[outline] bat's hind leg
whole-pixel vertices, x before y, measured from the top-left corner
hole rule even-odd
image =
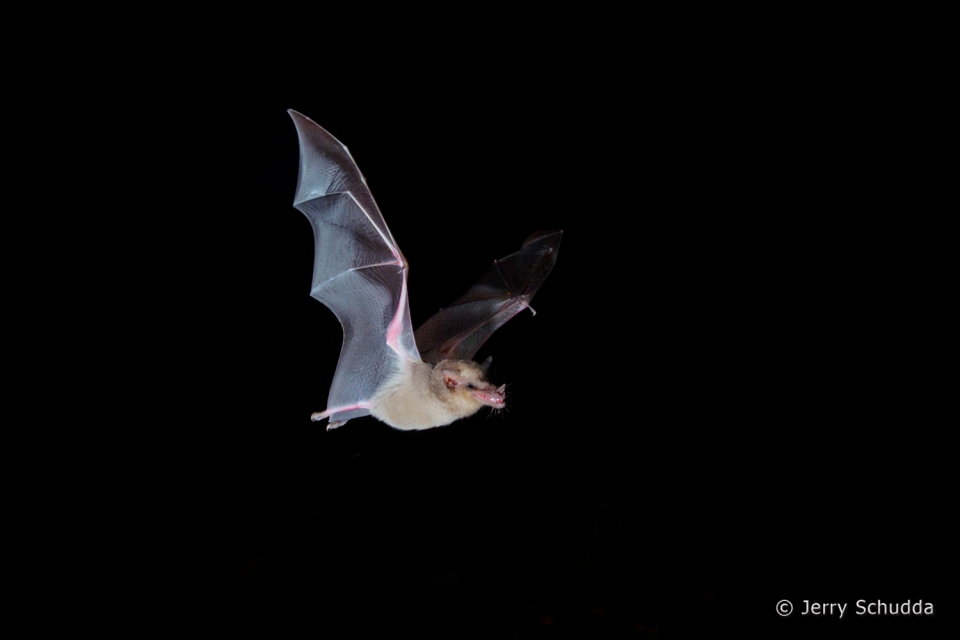
[[[370,409],[370,402],[360,402],[352,405],[329,408],[322,412],[316,412],[311,415],[311,421],[316,422],[327,419],[331,416],[339,413],[357,409]],[[336,428],[345,424],[350,419],[339,421],[329,421],[327,427],[328,431]]]
[[[333,412],[325,411],[323,412],[316,412],[311,415],[311,421],[315,422],[320,421],[328,417]],[[329,431],[345,424],[349,420],[345,420],[341,421],[329,421],[326,430]]]
[[[334,412],[332,411],[328,410],[323,412],[316,412],[311,415],[311,421],[316,422],[327,418]],[[348,422],[346,419],[342,421],[329,421],[326,430],[332,430]]]

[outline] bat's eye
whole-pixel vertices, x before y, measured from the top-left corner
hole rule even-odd
[[[468,389],[474,389],[475,387],[472,383],[468,383],[467,386]]]

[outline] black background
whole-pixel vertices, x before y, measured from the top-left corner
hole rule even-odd
[[[149,459],[149,490],[133,502],[139,521],[128,568],[147,584],[144,626],[184,619],[205,632],[346,637],[414,630],[418,637],[501,638],[703,637],[710,632],[773,636],[900,632],[919,637],[950,614],[952,604],[936,589],[947,554],[947,467],[939,461],[948,425],[937,407],[948,386],[939,373],[947,292],[938,282],[948,260],[927,185],[939,178],[919,166],[917,141],[932,132],[893,98],[927,93],[929,86],[890,59],[870,66],[814,68],[799,59],[685,60],[629,52],[532,58],[525,63],[429,56],[338,73],[329,64],[225,73],[217,64],[160,80],[149,100],[125,107],[131,145],[115,164],[141,177],[120,261],[113,266],[128,371],[139,423],[124,456],[132,467]],[[310,224],[292,205],[299,153],[290,107],[315,120],[349,147],[410,265],[410,302],[415,327],[463,292],[492,260],[515,251],[533,230],[564,229],[558,264],[527,312],[508,322],[477,356],[494,355],[493,379],[508,384],[508,409],[424,432],[404,434],[366,417],[328,434],[308,416],[323,409],[342,340],[337,318],[309,295],[313,251]],[[936,617],[853,617],[857,601],[934,602]],[[799,615],[803,600],[849,603],[844,621]],[[799,609],[788,620],[777,617],[774,605],[786,597]]]

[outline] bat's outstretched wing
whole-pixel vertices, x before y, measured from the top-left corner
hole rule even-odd
[[[300,141],[300,161],[298,183],[294,204],[311,222],[315,239],[314,275],[311,295],[329,307],[340,320],[343,330],[343,344],[326,411],[315,419],[329,418],[330,422],[341,422],[369,414],[369,399],[393,372],[398,358],[419,360],[407,303],[407,263],[395,242],[360,172],[346,147],[309,118],[290,110]]]
[[[532,234],[525,242],[520,250],[494,263],[463,296],[433,316],[417,329],[415,335],[420,354],[425,362],[435,363],[445,359],[470,359],[493,332],[515,315],[529,306],[530,302],[551,271],[557,258],[562,231],[543,231]]]

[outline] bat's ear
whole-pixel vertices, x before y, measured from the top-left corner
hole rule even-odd
[[[460,381],[460,376],[458,372],[452,369],[446,369],[446,368],[441,371],[443,382],[448,389],[452,389],[457,387]]]
[[[481,369],[485,375],[488,373],[490,366],[492,362],[492,355],[490,355],[479,365]]]

